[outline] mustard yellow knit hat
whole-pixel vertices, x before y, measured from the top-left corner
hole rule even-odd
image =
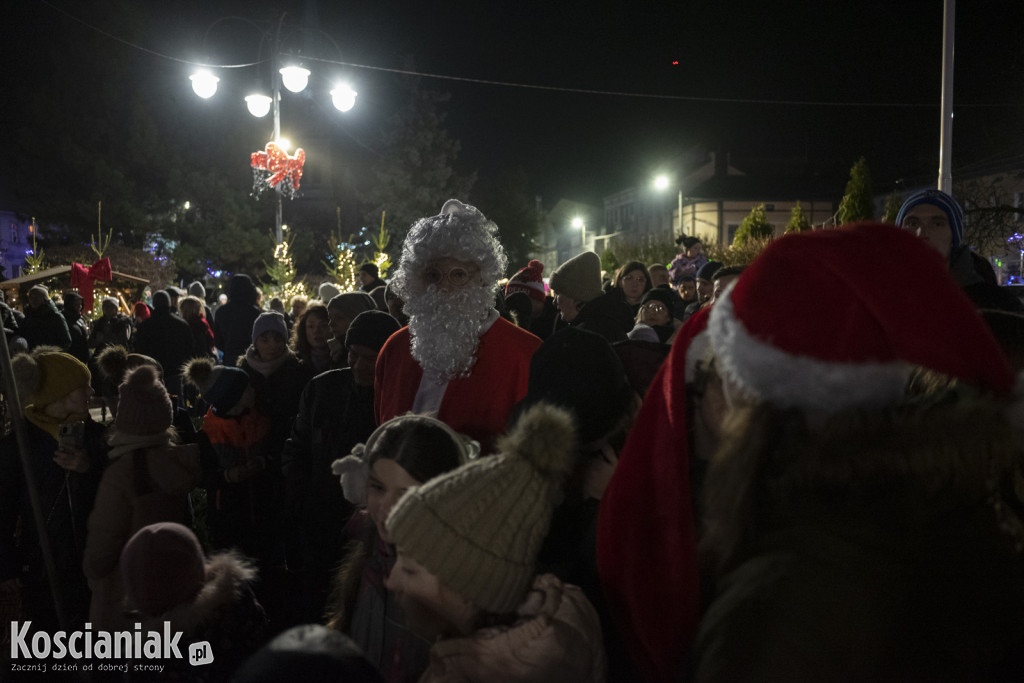
[[[542,402],[525,411],[506,437],[499,440],[496,455],[482,457],[408,491],[394,507],[387,520],[388,530],[399,550],[421,564],[449,588],[487,612],[501,614],[512,612],[522,602],[535,576],[535,561],[550,524],[555,493],[570,469],[575,448],[575,429],[570,413]]]
[[[91,374],[87,366],[73,356],[60,351],[55,347],[39,347],[30,354],[18,354],[12,358],[12,366],[20,401],[23,406],[32,405],[42,408],[62,399],[75,390],[90,385]]]

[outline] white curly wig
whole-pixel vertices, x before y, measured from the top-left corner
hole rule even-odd
[[[504,276],[507,265],[507,255],[497,237],[498,228],[495,223],[487,219],[477,208],[451,198],[444,205],[438,215],[419,219],[411,227],[404,241],[400,263],[392,283],[398,295],[406,301],[425,290],[420,275],[431,260],[447,257],[479,265],[481,279],[485,286],[494,291],[498,280]]]

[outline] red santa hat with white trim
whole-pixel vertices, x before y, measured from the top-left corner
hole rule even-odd
[[[883,224],[862,223],[833,230],[790,235],[774,241],[747,269],[711,310],[708,332],[721,374],[750,398],[780,406],[831,413],[849,409],[891,405],[901,400],[912,367],[923,366],[1000,395],[1009,394],[1015,381],[1011,368],[977,310],[952,278],[938,254],[914,235]]]

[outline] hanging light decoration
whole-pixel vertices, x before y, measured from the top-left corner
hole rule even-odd
[[[250,114],[256,117],[261,118],[265,116],[269,113],[272,102],[272,98],[266,95],[260,94],[252,94],[245,97],[246,104]]]
[[[200,70],[190,76],[193,90],[195,94],[202,98],[207,99],[213,96],[216,92],[219,79],[207,70]]]
[[[352,89],[348,84],[342,84],[330,91],[334,107],[342,112],[346,112],[350,110],[354,107],[357,92]]]
[[[280,70],[284,87],[295,94],[304,90],[308,83],[308,78],[311,72],[307,69],[300,66],[288,66],[281,69]]]

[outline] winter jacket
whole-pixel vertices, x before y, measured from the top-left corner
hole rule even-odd
[[[253,338],[253,325],[261,311],[256,304],[254,294],[251,302],[246,298],[235,299],[234,290],[236,281],[231,279],[231,299],[217,310],[213,317],[213,339],[224,355],[222,361],[225,366],[237,366],[240,356],[244,355]]]
[[[181,369],[184,363],[192,357],[192,334],[189,324],[166,308],[154,309],[151,316],[138,325],[135,341],[135,352],[155,358],[161,365],[164,372],[164,381],[169,394],[181,395]]]
[[[293,426],[282,453],[282,469],[286,484],[286,523],[294,550],[292,556],[302,568],[321,575],[313,589],[320,597],[321,608],[327,578],[340,559],[344,540],[343,529],[352,512],[352,506],[345,499],[337,478],[331,471],[331,462],[347,455],[357,443],[365,442],[376,426],[373,410],[374,388],[355,385],[350,369],[328,371],[316,376],[305,386]]]
[[[88,337],[88,344],[97,354],[109,346],[119,345],[128,348],[132,333],[132,327],[130,319],[122,313],[116,313],[112,318],[103,317],[97,318],[92,324],[92,329]]]
[[[31,349],[41,345],[49,345],[56,346],[65,351],[69,350],[71,343],[71,338],[67,323],[52,300],[47,300],[45,304],[37,308],[25,307],[25,316],[19,327],[19,334],[25,338]]]
[[[345,537],[352,540],[346,545],[345,562],[339,574],[344,612],[335,626],[350,636],[387,683],[412,683],[418,680],[428,665],[431,642],[417,635],[407,627],[404,613],[394,596],[383,583],[394,566],[397,558],[394,547],[384,542],[378,535],[374,524],[365,511],[361,509],[350,519],[344,530]]]
[[[69,624],[80,624],[87,620],[89,605],[89,590],[82,569],[83,550],[86,544],[87,519],[92,509],[106,460],[102,426],[92,421],[86,421],[85,443],[92,460],[92,466],[84,474],[65,470],[52,461],[58,443],[50,434],[27,420],[24,427],[41,506],[60,584],[65,613]],[[40,546],[15,436],[12,432],[0,442],[0,582],[15,578],[21,578],[26,617],[36,619],[38,627],[57,626]]]
[[[633,329],[635,315],[630,306],[625,300],[620,290],[607,292],[585,303],[575,318],[571,321],[570,325],[596,333],[613,343],[626,340],[629,331]]]
[[[170,631],[183,633],[178,644],[184,658],[160,660],[166,667],[161,673],[129,672],[128,681],[185,681],[198,683],[226,681],[245,660],[263,645],[267,635],[267,617],[249,585],[256,580],[256,569],[244,558],[233,551],[212,555],[206,562],[206,583],[192,600],[176,606],[163,614],[134,620],[141,622],[143,633],[151,630],[163,633],[164,621],[169,622]],[[204,641],[209,643],[213,661],[196,667],[187,661],[189,645]]]
[[[532,590],[517,611],[521,618],[511,626],[481,629],[466,637],[438,641],[431,650],[429,667],[420,679],[421,683],[460,683],[498,681],[504,683],[566,683],[570,681],[601,683],[606,680],[606,665],[600,626],[593,608],[577,587],[563,584],[552,575],[541,575],[535,578]]]
[[[301,363],[292,350],[286,348],[285,354],[275,361],[267,363],[259,359],[254,347],[250,346],[238,364],[248,375],[256,396],[256,406],[271,419],[271,432],[269,436],[268,452],[275,456],[280,454],[292,428],[292,423],[299,409],[300,399],[307,383],[312,377],[309,367]]]
[[[84,555],[84,570],[93,592],[89,618],[96,628],[115,630],[130,628],[130,623],[122,617],[124,591],[118,566],[122,549],[135,532],[148,525],[160,522],[175,522],[188,526],[192,525],[188,493],[200,483],[199,446],[174,446],[167,444],[127,452],[115,457],[104,473],[88,523],[88,538]]]
[[[85,319],[80,315],[72,315],[65,312],[63,314],[68,327],[71,342],[67,352],[83,363],[88,364],[90,359],[90,355],[88,341],[88,326]]]
[[[964,292],[979,309],[999,310],[1017,313],[1024,313],[1024,303],[1010,292],[998,286],[994,271],[989,263],[965,246],[961,246],[951,254],[950,274],[961,287]]]
[[[674,258],[670,264],[669,271],[670,278],[672,282],[678,282],[682,277],[691,276],[695,277],[700,268],[708,262],[708,257],[703,253],[692,259],[687,257],[684,253],[680,253]]]
[[[278,481],[281,472],[275,466],[277,459],[267,452],[267,441],[270,431],[270,420],[255,407],[238,416],[218,417],[211,408],[204,418],[202,432],[216,455],[216,468],[212,473],[204,466],[204,484],[207,489],[207,519],[213,547],[220,549],[236,547],[248,556],[260,561],[262,570],[284,564],[281,493]],[[239,476],[234,472],[252,462],[256,467]]]
[[[708,518],[722,533],[701,539],[708,559],[721,569],[716,596],[701,621],[693,656],[696,681],[773,680],[889,681],[1024,680],[1024,528],[1003,501],[1013,490],[1017,437],[999,425],[1000,408],[949,400],[926,410],[912,409],[825,426],[822,430],[793,436],[794,427],[778,425],[772,447],[731,480],[714,479],[723,501],[716,507],[708,503]],[[709,491],[717,468],[729,467],[716,460],[708,477]],[[756,499],[755,522],[745,523],[750,516]]]

